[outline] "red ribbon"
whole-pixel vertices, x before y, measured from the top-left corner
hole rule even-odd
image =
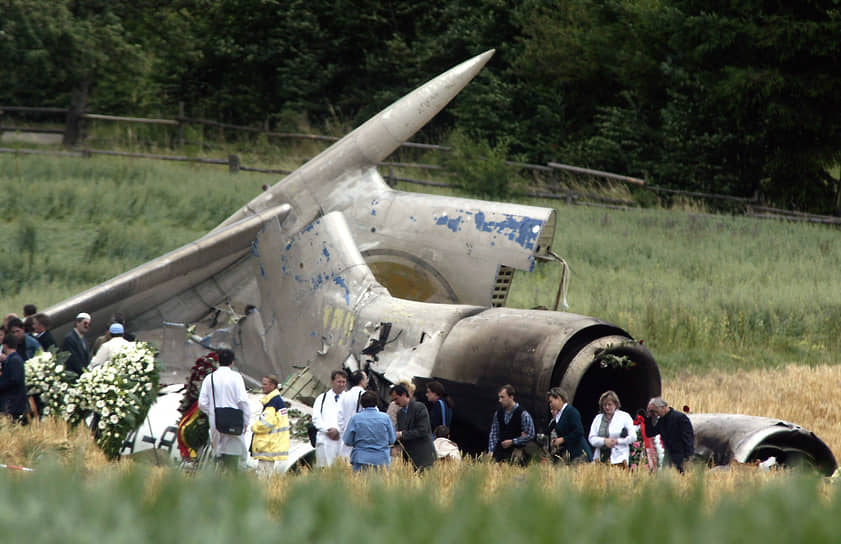
[[[650,471],[657,470],[658,455],[652,439],[648,437],[645,431],[645,425],[644,418],[640,415],[636,415],[635,424],[639,425],[644,447],[646,452],[647,463]]]

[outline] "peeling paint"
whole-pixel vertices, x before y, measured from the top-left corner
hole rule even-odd
[[[266,275],[265,270],[261,259],[256,239],[251,246],[251,252],[252,256],[256,258],[259,265],[261,277],[265,277]]]
[[[333,282],[343,288],[345,292],[344,296],[346,304],[350,307],[349,296],[350,292],[343,277],[339,276],[333,277]]]
[[[446,215],[443,215],[436,220],[436,224],[445,226],[454,232],[458,232],[460,229],[460,225],[463,217],[459,216],[454,218],[450,218]]]
[[[538,235],[544,222],[540,220],[527,217],[519,217],[510,215],[506,215],[504,220],[498,221],[487,221],[484,212],[479,212],[475,214],[474,222],[477,229],[483,232],[496,232],[505,236],[510,240],[525,248],[530,250],[534,249]]]

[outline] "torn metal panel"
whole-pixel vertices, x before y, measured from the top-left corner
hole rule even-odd
[[[833,454],[826,444],[813,433],[795,424],[778,419],[738,414],[688,414],[695,433],[695,454],[717,465],[725,465],[735,461],[742,463],[750,463],[774,457],[781,466],[812,466],[828,477],[837,469],[837,463]]]
[[[426,304],[394,298],[378,283],[358,251],[342,214],[334,212],[319,219],[291,237],[285,235],[277,222],[269,223],[258,236],[252,256],[254,268],[265,271],[258,276],[261,299],[260,315],[264,325],[267,349],[275,356],[275,368],[284,376],[292,372],[294,366],[309,366],[313,374],[324,383],[328,383],[330,371],[342,367],[349,355],[373,362],[372,368],[389,377],[395,376],[406,377],[409,368],[418,375],[428,375],[435,361],[436,345],[453,324],[463,317],[482,310],[476,307]],[[362,355],[380,323],[392,323],[387,348],[371,357]]]
[[[111,314],[118,311],[126,315],[133,330],[143,330],[148,325],[139,317],[148,312],[159,315],[161,306],[171,304],[180,305],[179,314],[187,314],[196,319],[208,311],[208,306],[219,302],[201,299],[202,284],[226,273],[246,254],[257,231],[268,219],[285,217],[291,209],[288,205],[280,205],[263,211],[181,247],[69,299],[47,310],[54,324],[53,333],[59,339],[70,330],[76,314],[82,310],[92,315],[92,330],[103,331],[107,328]],[[176,297],[192,290],[189,300],[175,301]],[[164,316],[162,320],[185,321],[177,316]],[[155,328],[160,327],[161,319],[154,319],[149,325]],[[223,284],[217,293],[230,292]]]

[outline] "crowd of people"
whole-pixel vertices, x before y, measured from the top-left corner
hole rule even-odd
[[[91,315],[82,311],[76,316],[73,327],[58,344],[50,331],[50,316],[37,310],[36,305],[26,304],[23,308],[23,318],[12,312],[5,316],[0,331],[0,342],[2,346],[0,353],[0,412],[18,423],[25,424],[33,418],[39,418],[39,407],[38,400],[27,395],[26,373],[25,368],[27,361],[44,351],[66,352],[68,356],[64,365],[70,376],[77,378],[89,368],[108,363],[121,348],[133,340],[133,336],[126,333],[124,320],[120,314],[114,314],[107,333],[97,338],[92,348],[86,337],[91,325]]]
[[[629,469],[632,444],[659,436],[665,451],[663,462],[668,466],[672,466],[682,473],[694,454],[694,433],[690,420],[684,413],[673,410],[663,398],[657,397],[650,399],[646,410],[639,413],[641,425],[637,425],[630,414],[620,409],[621,405],[618,395],[612,390],[605,391],[599,398],[599,412],[592,421],[588,434],[585,433],[580,412],[567,402],[567,395],[559,388],[551,388],[546,395],[551,416],[544,438],[545,443],[542,447],[538,442],[532,417],[516,400],[516,392],[513,386],[505,385],[498,391],[499,407],[492,419],[488,450],[495,460],[525,462],[548,454],[553,461],[569,463],[598,462]]]
[[[460,461],[462,454],[457,444],[449,438],[454,411],[454,403],[439,381],[424,383],[425,395],[416,396],[414,384],[405,380],[390,388],[390,402],[383,412],[378,392],[368,389],[368,376],[362,369],[349,373],[338,368],[330,374],[330,388],[316,397],[312,409],[316,467],[329,467],[342,458],[351,464],[354,471],[389,466],[394,457],[400,456],[421,472],[441,461]],[[580,412],[567,401],[567,395],[559,388],[551,388],[546,395],[551,415],[544,444],[540,445],[531,414],[518,403],[516,388],[506,383],[497,393],[499,408],[493,413],[488,441],[488,455],[496,461],[526,463],[539,457],[567,463],[603,462],[612,466],[629,467],[631,444],[639,440],[639,433],[662,436],[667,462],[681,471],[692,453],[694,439],[691,424],[684,414],[671,410],[661,397],[651,399],[642,425],[637,425],[628,413],[620,410],[621,403],[615,391],[604,391],[599,400],[599,411],[586,434]],[[272,471],[271,462],[287,459],[289,444],[289,424],[285,406],[277,391],[277,378],[263,378],[264,412],[253,426],[252,455],[267,463],[264,471]],[[233,381],[229,370],[221,370],[216,402],[210,401],[213,374],[204,379],[199,407],[211,417],[214,451],[221,463],[229,454],[229,440],[221,437],[213,422],[213,407],[238,407],[247,415],[247,401],[241,377]],[[223,357],[220,351],[220,366],[229,367],[234,354]],[[239,456],[244,450],[244,443],[235,448]],[[276,433],[272,446],[263,446],[271,441],[272,433]]]
[[[362,369],[349,373],[338,368],[330,376],[330,387],[313,401],[312,422],[316,431],[315,442],[316,466],[328,467],[341,458],[352,464],[354,470],[389,466],[393,457],[400,456],[421,472],[440,460],[460,461],[460,447],[449,437],[456,407],[440,381],[424,383],[424,395],[416,398],[414,384],[407,380],[393,385],[386,411],[378,409],[384,403],[377,392],[368,389],[368,375]],[[605,391],[598,400],[599,411],[586,434],[579,411],[568,402],[567,394],[559,388],[549,389],[546,399],[551,416],[545,433],[537,434],[532,415],[518,403],[515,387],[505,383],[496,394],[499,405],[491,419],[487,452],[495,461],[527,463],[530,459],[545,458],[568,463],[601,462],[612,466],[629,467],[632,444],[638,441],[638,430],[646,437],[661,436],[666,462],[682,472],[693,454],[694,434],[687,415],[674,410],[659,396],[651,399],[636,421],[624,410],[615,391]],[[7,314],[0,329],[0,412],[23,424],[38,414],[37,400],[27,397],[25,362],[44,350],[67,351],[65,368],[77,377],[88,369],[107,364],[118,352],[133,341],[120,314],[112,315],[107,333],[97,338],[92,346],[86,337],[91,325],[91,316],[83,311],[76,315],[74,325],[58,346],[50,331],[50,316],[26,304],[23,317]],[[275,462],[288,459],[290,429],[287,407],[279,393],[279,379],[272,375],[262,377],[262,412],[250,428],[254,439],[247,449],[243,439],[250,422],[250,411],[243,377],[231,368],[235,357],[231,350],[219,350],[219,368],[203,380],[198,405],[210,420],[212,451],[221,464],[232,468],[244,464],[246,450],[257,460],[259,473],[273,472]],[[232,433],[220,429],[231,423],[225,411],[234,411]]]

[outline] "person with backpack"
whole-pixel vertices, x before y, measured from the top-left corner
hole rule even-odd
[[[212,449],[217,462],[227,469],[236,470],[244,463],[246,451],[245,436],[250,417],[250,407],[242,376],[231,368],[234,360],[234,352],[229,349],[218,350],[219,368],[204,378],[201,389],[198,402],[199,409],[208,415],[210,426],[210,437]],[[228,421],[229,427],[223,426],[220,418],[226,414],[232,414],[240,421]]]

